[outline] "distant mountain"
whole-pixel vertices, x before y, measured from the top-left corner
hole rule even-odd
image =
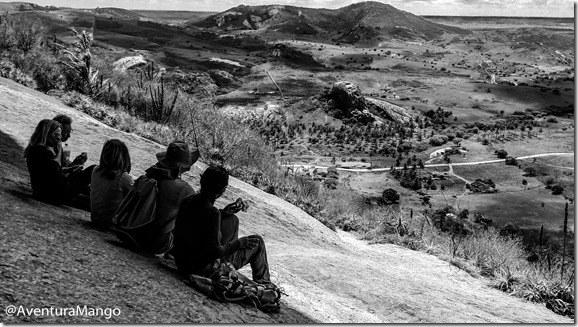
[[[61,8],[54,6],[41,6],[34,3],[22,2],[4,2],[0,4],[0,13],[10,13],[28,11],[49,11],[58,10]]]
[[[145,17],[145,16],[134,11],[129,10],[120,8],[108,7],[98,8],[94,9],[96,15],[101,18],[117,19],[138,20]]]
[[[220,13],[212,15],[201,21],[190,21],[188,26],[193,26],[226,30],[272,30],[283,33],[298,35],[311,35],[328,36],[348,42],[354,42],[373,39],[380,37],[388,38],[393,37],[416,38],[429,40],[444,33],[466,34],[470,32],[460,28],[435,23],[405,11],[399,10],[390,5],[372,1],[354,4],[335,10],[276,5],[249,6],[241,5]]]

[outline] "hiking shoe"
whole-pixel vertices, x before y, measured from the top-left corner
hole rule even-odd
[[[262,280],[257,280],[256,283],[269,287],[277,289],[278,288],[277,285],[270,281]]]

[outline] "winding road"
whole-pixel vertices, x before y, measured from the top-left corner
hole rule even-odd
[[[475,165],[495,163],[505,162],[505,159],[496,159],[492,160],[469,162],[460,163],[428,164],[424,165],[425,168],[432,167],[443,167],[460,166]],[[537,154],[525,156],[513,157],[517,160],[551,156],[574,156],[573,152],[570,153],[564,152],[560,153],[549,153]],[[343,168],[340,167],[336,168],[338,171],[359,172],[382,172],[391,170],[393,168],[380,168],[368,169],[370,168],[363,169],[359,169]],[[288,165],[281,165],[285,167],[316,169],[326,169],[330,167],[325,166],[312,165],[302,164],[290,164]],[[401,169],[404,167],[394,167],[397,169]]]

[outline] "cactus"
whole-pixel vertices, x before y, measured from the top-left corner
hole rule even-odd
[[[563,245],[562,256],[561,273],[561,277],[560,281],[563,282],[564,276],[564,271],[566,252],[566,240],[568,221],[568,203],[566,203],[565,208],[564,226],[563,229]]]
[[[178,96],[178,90],[176,91],[173,99],[169,101],[170,100],[165,97],[164,80],[161,76],[160,85],[157,85],[155,89],[150,85],[149,88],[151,98],[151,102],[152,108],[150,108],[150,114],[149,118],[157,122],[162,123],[167,123],[172,115]]]

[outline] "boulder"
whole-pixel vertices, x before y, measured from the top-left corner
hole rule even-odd
[[[114,70],[116,71],[123,72],[130,69],[143,66],[147,64],[147,63],[143,56],[141,55],[137,55],[139,56],[135,56],[125,57],[120,59],[113,63]]]
[[[330,98],[332,99],[334,104],[337,108],[343,110],[344,116],[348,117],[351,116],[350,112],[356,109],[362,111],[365,109],[366,102],[363,96],[360,88],[356,85],[350,82],[346,81],[341,81],[335,83],[330,90],[329,93]]]

